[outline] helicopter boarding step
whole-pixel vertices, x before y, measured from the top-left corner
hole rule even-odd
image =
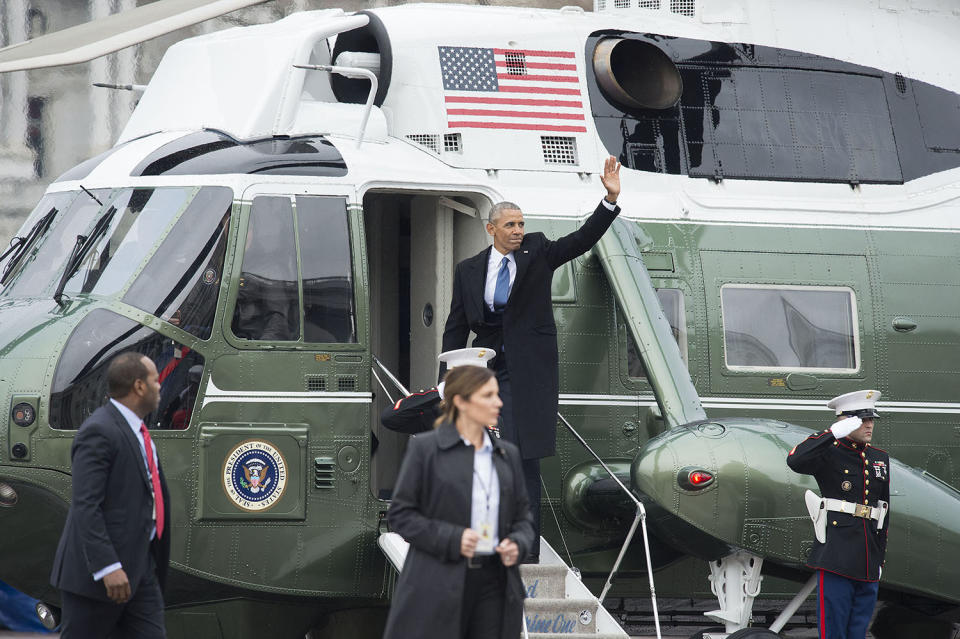
[[[520,570],[527,596],[524,607],[527,635],[531,639],[565,638],[570,639],[628,639],[628,635],[580,580],[576,572],[570,569],[548,543],[541,537],[540,563],[536,565],[527,564],[521,565]],[[396,533],[383,533],[378,540],[378,545],[397,571],[401,570],[409,545]]]

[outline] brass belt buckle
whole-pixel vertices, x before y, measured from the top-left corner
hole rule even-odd
[[[870,518],[871,513],[871,509],[869,506],[860,504],[855,504],[855,509],[854,516],[862,518]]]

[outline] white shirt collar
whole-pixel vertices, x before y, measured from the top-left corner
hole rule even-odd
[[[129,425],[135,432],[140,432],[140,426],[143,420],[136,415],[131,409],[111,397],[110,402],[118,409]]]
[[[485,427],[482,432],[483,432],[483,445],[477,450],[481,451],[485,451],[492,450],[492,443],[490,439],[489,434]],[[472,446],[472,443],[466,438],[460,435],[461,440],[468,446]]]

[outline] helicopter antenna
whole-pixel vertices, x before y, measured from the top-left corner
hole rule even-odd
[[[378,79],[374,72],[366,68],[330,65],[303,65],[295,64],[294,67],[302,69],[323,71],[331,73],[335,73],[349,78],[368,79],[371,83],[370,90],[366,101],[364,113],[361,122],[358,134],[357,147],[361,146],[368,120],[378,88]]]
[[[143,93],[146,89],[148,85],[134,84],[117,84],[94,82],[93,86],[100,88],[119,90],[133,91]]]

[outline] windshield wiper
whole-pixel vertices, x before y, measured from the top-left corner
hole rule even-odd
[[[112,205],[108,210],[97,222],[95,226],[88,236],[78,235],[74,246],[66,262],[65,268],[53,297],[56,303],[61,307],[66,305],[62,302],[63,292],[66,284],[79,267],[89,250],[94,245],[110,226],[111,221],[117,210]]]
[[[14,237],[11,241],[10,246],[0,257],[0,262],[12,252],[16,251],[6,265],[0,278],[0,285],[5,285],[7,280],[14,270],[16,266],[27,253],[27,248],[33,244],[38,238],[45,234],[51,225],[55,217],[59,211],[55,206],[45,215],[37,221],[25,237]]]

